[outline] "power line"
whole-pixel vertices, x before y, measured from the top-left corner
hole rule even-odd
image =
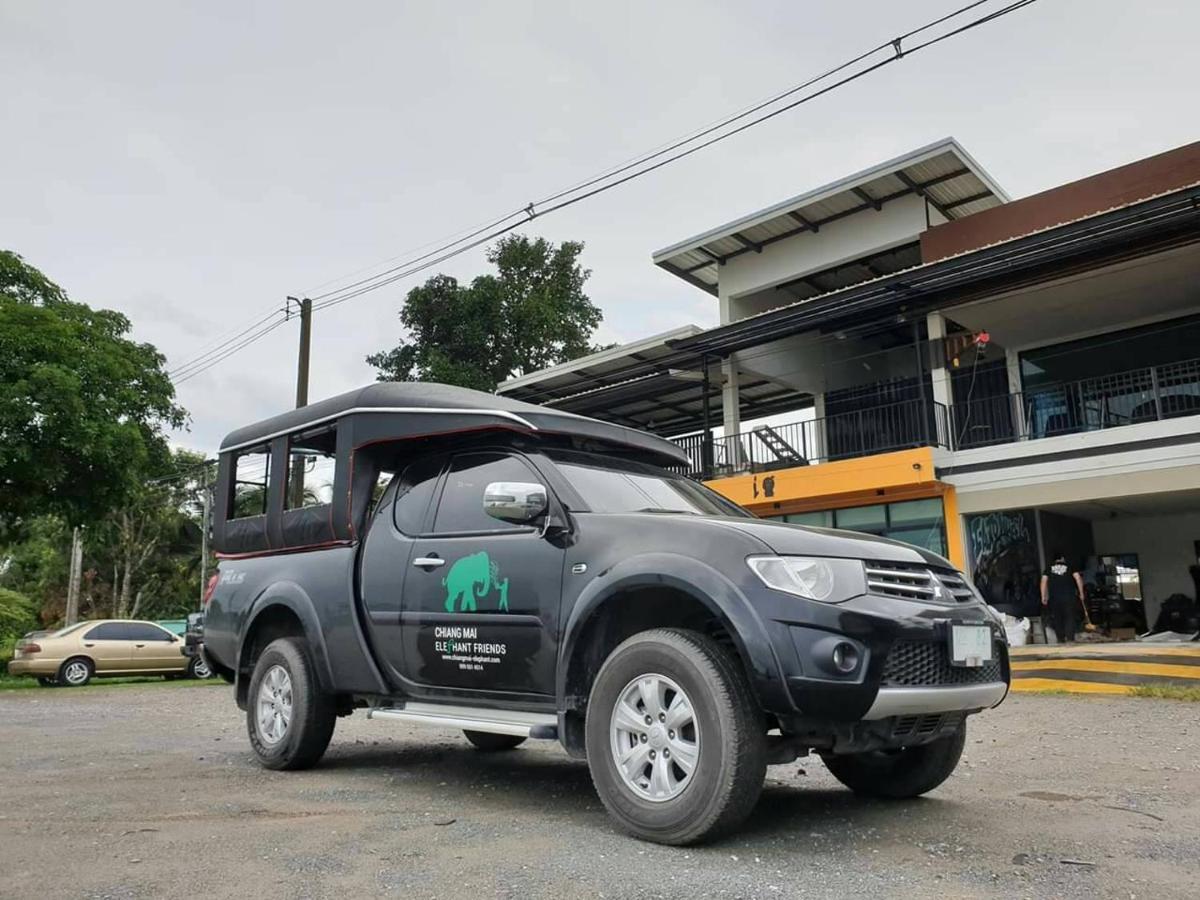
[[[205,362],[211,357],[217,354],[224,348],[233,343],[246,334],[278,316],[285,316],[284,309],[275,308],[269,313],[253,321],[246,327],[207,350],[169,370],[168,375],[174,378],[187,372]]]
[[[916,52],[1032,4],[1037,0],[1019,0],[909,49],[903,49],[902,41],[977,7],[987,0],[976,1],[875,47],[828,71],[752,108],[759,112],[777,102],[873,56],[890,49],[893,54],[830,83],[728,130],[720,131],[751,113],[743,111],[704,131],[616,170],[612,174],[584,182],[581,187],[552,195],[544,201],[530,203],[525,209],[528,219],[502,225],[487,233],[476,231],[468,243],[452,242],[417,259],[345,288],[322,295],[322,302],[314,304],[314,310],[336,305],[418,273],[512,231],[531,220],[571,206],[671,164],[822,96]],[[543,208],[538,205],[552,200],[557,201]],[[698,137],[708,137],[699,143],[694,143]]]
[[[280,318],[239,342],[227,348],[220,354],[209,359],[205,362],[189,371],[181,377],[174,379],[175,386],[181,384],[201,374],[246,347],[264,337],[287,322],[285,318]]]
[[[399,265],[312,298],[314,311],[334,306],[424,271],[491,241],[537,218],[576,204],[613,189],[723,141],[926,48],[1033,4],[1037,0],[1018,0],[907,49],[902,42],[983,5],[989,0],[977,0],[876,46],[827,71],[770,98],[727,117],[707,127],[561,191],[509,213]],[[201,373],[241,349],[262,338],[285,320],[280,320],[244,339],[238,340],[256,326],[251,326],[196,360],[179,368],[187,372],[177,384]],[[818,89],[804,94],[777,108],[763,111],[833,76],[890,49],[890,55]]]
[[[898,42],[921,33],[986,3],[991,0],[975,0],[969,4],[889,41],[883,43],[847,61],[789,89],[722,118],[618,164],[516,210],[501,218],[491,225],[480,227],[443,246],[442,250],[477,236],[486,230],[522,214],[530,215],[530,211],[604,181],[686,145],[787,98],[879,52],[892,47]],[[372,277],[314,297],[317,300],[348,290],[425,259],[419,256],[395,268],[383,271]]]

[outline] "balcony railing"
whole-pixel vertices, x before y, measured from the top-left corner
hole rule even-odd
[[[965,400],[954,404],[952,446],[961,449],[1099,430],[1192,415],[1200,414],[1200,359],[1128,371],[1067,383],[1045,386],[1003,396]]]
[[[674,440],[690,454],[689,475],[710,478],[846,459],[922,446],[964,449],[1070,434],[1200,414],[1200,358],[1033,389],[1012,394],[956,401],[952,409],[931,401],[913,400],[776,426],[761,426],[733,435],[712,438],[708,446],[700,433]]]
[[[760,425],[746,432],[711,438],[711,448],[706,448],[703,434],[695,434],[674,440],[688,452],[691,461],[687,473],[695,477],[719,477],[746,472],[756,472],[858,457],[920,446],[946,446],[950,436],[949,417],[945,407],[931,401],[910,400],[876,407],[775,426]]]

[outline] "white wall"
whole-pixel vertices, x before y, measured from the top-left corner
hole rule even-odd
[[[1153,627],[1161,602],[1174,593],[1195,597],[1195,586],[1188,572],[1188,565],[1196,562],[1194,542],[1200,539],[1200,511],[1156,516],[1123,517],[1096,521],[1092,524],[1096,552],[1100,555],[1115,553],[1138,553],[1143,597],[1146,601],[1147,625]]]
[[[792,280],[800,276],[861,258],[865,255],[912,242],[927,228],[925,200],[914,194],[885,203],[880,211],[865,211],[825,225],[815,234],[805,231],[794,237],[768,245],[759,253],[749,251],[727,261],[720,271],[720,294],[722,301],[722,322],[735,321],[758,310],[754,308],[743,310],[738,303],[738,297]],[[931,221],[935,223],[942,217],[930,208]]]
[[[956,486],[961,512],[970,513],[1200,488],[1200,415],[953,452],[934,451],[937,469],[994,464],[985,469],[941,475],[942,479]],[[1126,449],[1121,445],[1142,442],[1137,449]],[[1036,458],[1052,454],[1058,455],[1045,462]]]

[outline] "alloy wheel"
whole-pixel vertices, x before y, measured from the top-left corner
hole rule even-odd
[[[63,678],[70,686],[78,686],[86,683],[90,675],[88,667],[86,663],[77,660],[72,662],[67,665],[63,673]]]
[[[291,720],[293,703],[291,678],[287,670],[281,665],[274,665],[265,673],[259,688],[257,702],[257,727],[260,738],[268,745],[275,745],[285,737]]]
[[[626,786],[640,798],[654,802],[674,800],[690,785],[699,759],[700,745],[699,725],[691,701],[675,681],[661,674],[646,674],[634,679],[621,691],[610,720],[610,740],[612,756],[617,771]]]

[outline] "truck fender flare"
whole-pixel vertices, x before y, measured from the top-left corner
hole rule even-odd
[[[647,553],[625,559],[601,573],[584,588],[573,607],[564,628],[556,675],[556,698],[560,709],[565,709],[568,671],[579,640],[590,620],[608,603],[617,602],[622,591],[659,585],[681,591],[698,601],[724,623],[757,691],[772,683],[782,691],[781,670],[765,626],[751,605],[733,582],[717,569],[693,558],[671,553]]]
[[[310,648],[319,680],[326,689],[330,689],[334,683],[323,633],[312,601],[304,590],[294,582],[275,582],[267,587],[254,601],[246,618],[246,625],[241,630],[237,653],[237,678],[242,679],[241,665],[246,651],[245,642],[262,616],[274,609],[283,608],[293,613],[300,622]]]

